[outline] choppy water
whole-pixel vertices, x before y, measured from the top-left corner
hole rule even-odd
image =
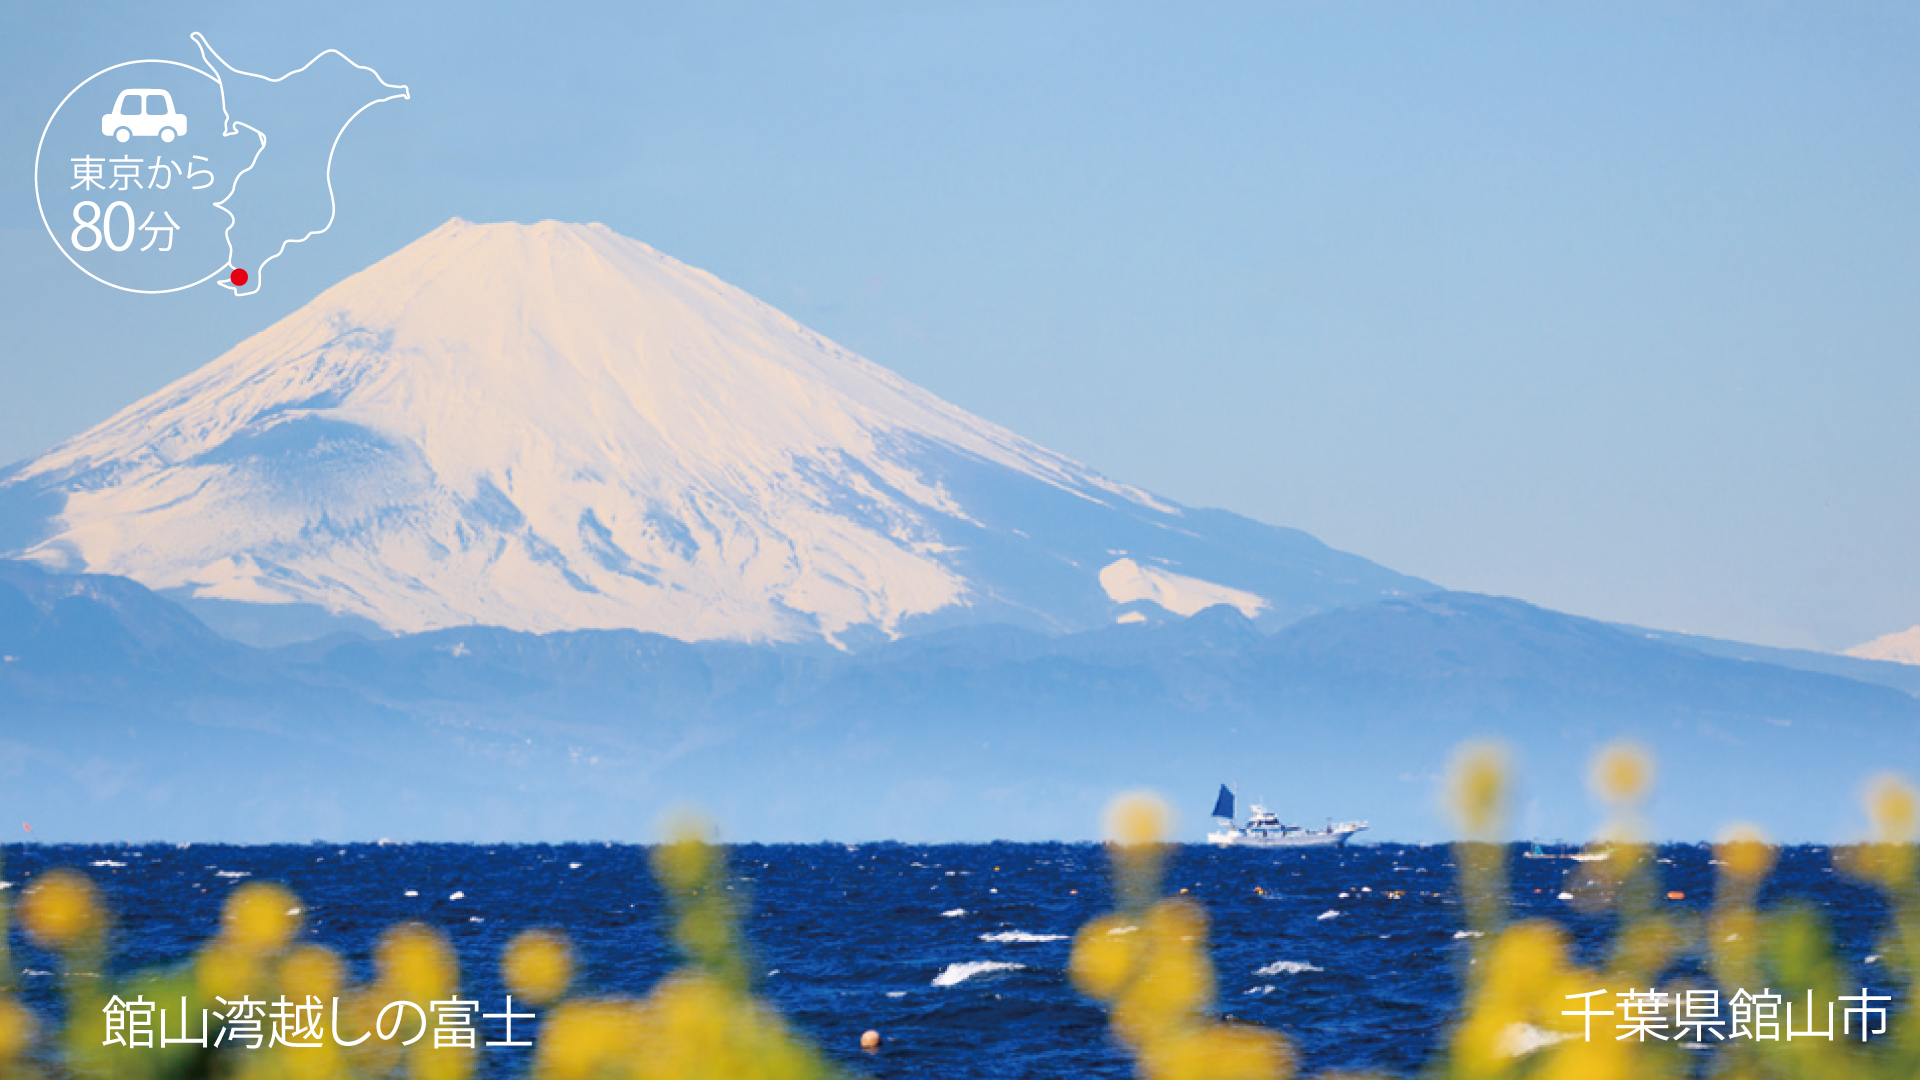
[[[744,845],[728,849],[735,880],[747,897],[759,990],[831,1054],[873,1077],[1122,1077],[1131,1069],[1106,1039],[1104,1013],[1074,991],[1065,974],[1072,933],[1111,906],[1105,852],[1094,845],[1020,844],[941,846]],[[304,936],[339,950],[364,980],[378,933],[399,920],[419,920],[444,929],[461,953],[464,990],[490,1011],[499,1009],[498,953],[511,936],[531,926],[560,926],[573,938],[584,968],[579,985],[594,993],[642,994],[674,965],[644,848],[595,845],[515,846],[431,845],[11,847],[0,875],[19,887],[54,865],[79,866],[100,884],[116,914],[114,974],[177,963],[215,931],[222,899],[243,880],[278,880],[304,899]],[[1337,1067],[1415,1072],[1446,1028],[1468,946],[1448,848],[1370,845],[1337,850],[1282,852],[1177,847],[1168,865],[1167,891],[1185,890],[1208,910],[1221,1012],[1288,1033],[1308,1075]],[[1877,896],[1834,873],[1826,848],[1784,851],[1767,897],[1805,899],[1825,909],[1844,960],[1871,983],[1870,955],[1886,914]],[[1593,962],[1607,937],[1608,924],[1557,898],[1578,864],[1514,858],[1511,865],[1515,913],[1561,919]],[[1676,907],[1702,910],[1711,899],[1710,851],[1701,846],[1661,848],[1661,891],[1682,891]],[[14,957],[33,1005],[51,1011],[57,959],[28,946],[15,932]],[[522,1051],[492,1050],[482,1055],[490,1076],[518,1076],[528,1065]],[[863,1054],[856,1041],[870,1027],[887,1036],[883,1053]]]

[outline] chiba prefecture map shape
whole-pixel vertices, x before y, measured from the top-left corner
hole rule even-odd
[[[268,267],[292,246],[329,230],[337,213],[331,175],[336,151],[351,121],[376,104],[410,97],[408,86],[394,84],[335,49],[323,50],[301,67],[272,78],[231,65],[202,34],[191,34],[205,67],[160,60],[133,61],[104,69],[69,93],[43,131],[36,169],[36,192],[49,233],[74,265],[104,284],[130,292],[167,293],[213,280],[241,296],[260,290]]]
[[[337,210],[331,184],[332,157],[348,125],[368,107],[410,94],[408,88],[387,83],[372,68],[357,64],[335,49],[326,50],[300,68],[274,79],[243,71],[230,66],[198,31],[191,36],[219,83],[224,119],[223,135],[233,137],[243,129],[253,133],[260,142],[252,164],[235,177],[233,190],[221,204],[234,219],[226,232],[231,266],[249,270],[249,280],[235,288],[243,294],[259,290],[266,266],[293,245],[330,228]]]

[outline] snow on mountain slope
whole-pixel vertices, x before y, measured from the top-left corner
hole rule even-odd
[[[1863,659],[1887,661],[1912,665],[1920,664],[1920,626],[1915,626],[1905,631],[1889,634],[1846,650],[1844,655]]]
[[[0,550],[57,569],[119,574],[205,600],[314,604],[401,632],[477,623],[534,631],[625,626],[691,639],[781,640],[899,632],[911,620],[998,620],[1069,630],[1109,622],[1119,607],[1099,578],[1116,554],[1133,554],[1227,590],[1283,621],[1330,605],[1431,588],[1305,537],[1217,511],[1190,511],[1118,483],[946,403],[713,277],[595,224],[477,225],[454,220],[333,289],[210,364],[42,456],[0,473]]]
[[[1267,605],[1263,599],[1253,594],[1149,566],[1142,566],[1134,559],[1122,557],[1100,570],[1099,581],[1111,599],[1121,603],[1148,600],[1177,615],[1188,616],[1215,604],[1230,604],[1248,618],[1256,618]]]

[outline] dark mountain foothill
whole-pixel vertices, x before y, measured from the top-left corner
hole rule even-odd
[[[1585,763],[1598,745],[1634,737],[1659,756],[1662,783],[1646,814],[1658,836],[1704,839],[1737,817],[1789,840],[1848,838],[1858,828],[1854,794],[1867,772],[1920,766],[1920,702],[1898,689],[1831,674],[1708,654],[1638,632],[1494,597],[1449,592],[1335,608],[1267,633],[1229,605],[1069,635],[990,625],[963,626],[841,651],[823,644],[691,642],[631,631],[523,632],[477,626],[373,640],[346,634],[265,650],[218,637],[176,605],[129,580],[0,562],[0,782],[36,815],[36,837],[260,841],[393,835],[449,840],[646,839],[670,807],[698,804],[740,840],[1078,838],[1095,836],[1103,803],[1120,789],[1153,787],[1182,807],[1181,835],[1199,836],[1206,802],[1223,779],[1295,819],[1370,817],[1373,839],[1430,840],[1448,833],[1436,805],[1437,780],[1454,745],[1473,737],[1499,737],[1513,747],[1522,785],[1514,822],[1520,835],[1584,837],[1601,817],[1583,793]]]

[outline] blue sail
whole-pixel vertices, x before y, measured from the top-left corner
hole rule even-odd
[[[1226,785],[1222,784],[1212,812],[1213,817],[1231,820],[1233,816],[1234,804],[1234,796],[1232,792]]]

